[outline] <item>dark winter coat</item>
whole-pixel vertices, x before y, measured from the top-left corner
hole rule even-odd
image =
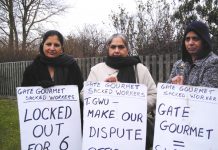
[[[23,80],[21,86],[42,86],[40,85],[42,81],[48,81],[53,82],[50,76],[48,69],[48,65],[47,65],[41,61],[39,57],[37,57],[30,66],[27,67],[23,75]],[[58,66],[63,68],[61,69],[64,70],[62,82],[61,80],[62,85],[78,85],[79,91],[83,88],[83,79],[82,74],[79,67],[76,62],[75,60],[74,62],[68,65],[62,66]],[[60,85],[56,83],[55,83],[55,85]]]

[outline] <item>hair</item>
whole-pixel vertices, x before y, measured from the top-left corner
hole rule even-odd
[[[126,35],[121,33],[118,33],[114,34],[108,38],[107,42],[106,40],[105,48],[108,53],[109,47],[109,46],[114,38],[121,38],[124,44],[128,51],[129,51],[129,46],[128,39]]]
[[[64,39],[63,35],[59,32],[55,30],[50,30],[48,31],[44,34],[42,38],[42,43],[41,41],[39,49],[40,53],[44,55],[43,48],[43,46],[45,42],[48,38],[48,37],[53,36],[57,36],[59,41],[60,41],[62,48],[64,44]]]

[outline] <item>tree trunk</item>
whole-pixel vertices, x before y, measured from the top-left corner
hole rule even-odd
[[[11,52],[14,53],[14,32],[13,28],[14,24],[13,26],[14,19],[13,12],[13,1],[11,0],[8,1],[8,6],[9,20],[9,43],[8,47]]]
[[[26,50],[27,35],[26,27],[27,25],[27,9],[25,5],[24,6],[24,12],[22,20],[22,51],[25,52]]]

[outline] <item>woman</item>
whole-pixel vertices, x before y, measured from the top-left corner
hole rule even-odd
[[[90,74],[89,75],[87,79],[87,81],[96,81],[115,82],[136,83],[145,84],[147,87],[147,107],[148,113],[153,112],[154,112],[156,103],[156,85],[149,71],[140,61],[139,57],[129,56],[128,57],[129,52],[128,41],[126,36],[122,34],[114,34],[107,40],[106,45],[107,54],[106,61],[98,64],[91,68]],[[147,148],[152,147],[153,143],[153,125],[149,126],[150,121],[149,123],[148,121],[147,138],[147,142],[146,146]]]
[[[210,35],[208,26],[204,23],[199,21],[194,21],[188,25],[186,29],[183,37],[182,46],[182,59],[178,60],[173,66],[169,79],[167,82],[168,83],[184,85],[200,86],[217,88],[218,86],[218,56],[212,52],[212,47]]]
[[[79,91],[82,89],[83,85],[83,80],[81,72],[74,58],[65,54],[63,49],[64,39],[62,35],[62,34],[57,31],[53,30],[50,30],[44,34],[42,42],[39,49],[40,53],[35,59],[31,65],[27,67],[24,73],[23,77],[22,86],[41,86],[45,88],[56,85],[77,85],[79,89]]]
[[[108,54],[106,58],[106,61],[98,64],[91,68],[90,74],[89,75],[87,79],[87,81],[96,81],[115,82],[136,83],[144,84],[147,86],[148,92],[147,90],[148,96],[148,107],[147,109],[149,113],[155,109],[156,97],[156,85],[149,71],[140,61],[139,57],[129,56],[128,57],[129,51],[128,42],[126,36],[122,34],[114,34],[107,40],[106,45],[106,49]]]

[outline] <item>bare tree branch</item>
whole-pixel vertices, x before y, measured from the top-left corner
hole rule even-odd
[[[14,45],[13,41],[15,41],[15,45],[18,45],[18,37],[19,37],[23,38],[21,39],[22,49],[25,51],[27,43],[33,43],[30,41],[34,41],[35,37],[30,36],[32,31],[33,32],[38,32],[37,30],[37,26],[42,23],[47,21],[47,20],[53,16],[59,15],[65,11],[68,7],[62,3],[64,1],[62,0],[0,0],[0,15],[0,25],[0,29],[10,40],[11,45]]]

